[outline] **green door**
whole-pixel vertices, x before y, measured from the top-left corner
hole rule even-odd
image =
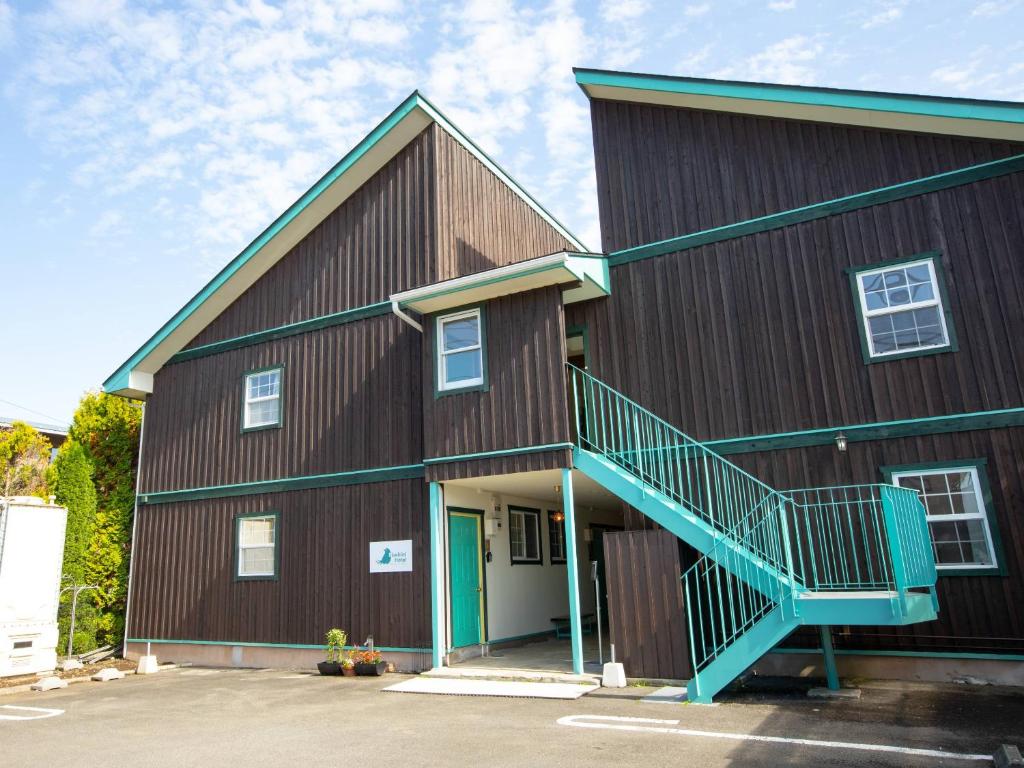
[[[457,648],[481,643],[483,639],[482,631],[483,579],[481,560],[480,534],[481,516],[449,511],[449,551],[453,646]]]

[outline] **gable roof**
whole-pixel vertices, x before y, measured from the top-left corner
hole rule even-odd
[[[332,168],[234,258],[103,383],[104,392],[132,397],[142,397],[152,392],[153,376],[164,364],[285,255],[311,231],[431,123],[437,123],[480,161],[561,235],[582,252],[588,250],[583,244],[418,91],[414,91]]]
[[[875,128],[1010,141],[1024,142],[1024,103],[771,84],[620,72],[594,69],[574,68],[577,83],[589,98],[640,103]]]

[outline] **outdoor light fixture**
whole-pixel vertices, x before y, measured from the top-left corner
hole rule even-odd
[[[847,438],[843,432],[836,433],[835,439],[837,450],[840,452],[846,452],[848,443]]]
[[[563,522],[565,517],[563,512],[559,510],[560,511],[555,511],[552,515],[552,520],[558,523]]]

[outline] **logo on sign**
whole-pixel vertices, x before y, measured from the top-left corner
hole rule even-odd
[[[407,540],[395,541],[370,542],[369,556],[370,566],[370,573],[403,572],[412,571],[412,540]]]

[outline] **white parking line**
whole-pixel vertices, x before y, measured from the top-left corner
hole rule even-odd
[[[927,757],[992,762],[991,755],[946,752],[946,751],[883,745],[818,740],[749,734],[705,731],[668,727],[678,725],[679,720],[669,720],[612,716],[574,715],[560,718],[556,721],[559,725],[582,728],[617,730],[735,740],[790,744],[836,749],[848,749],[891,753]]]
[[[0,720],[19,721],[23,721],[43,719],[60,715],[64,713],[64,710],[10,705],[9,705],[1,705],[0,710],[20,710],[32,713],[27,715],[9,714],[0,713]]]

